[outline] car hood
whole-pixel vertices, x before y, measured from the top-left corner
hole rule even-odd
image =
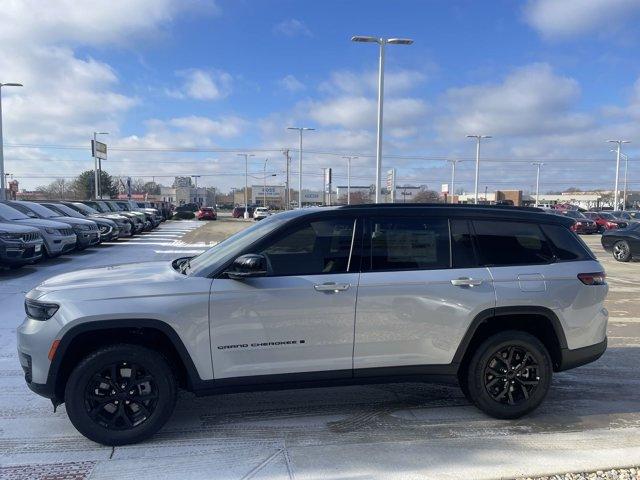
[[[91,225],[95,224],[95,222],[91,220],[85,219],[81,219],[73,217],[56,217],[55,220],[58,221],[70,224],[71,225]]]
[[[42,228],[51,228],[64,229],[71,228],[69,224],[64,222],[45,219],[30,219],[22,219],[12,221],[19,224],[24,225]]]
[[[29,292],[27,298],[37,298],[48,293],[64,290],[70,290],[97,288],[104,292],[115,287],[131,285],[144,285],[148,287],[154,283],[163,282],[187,277],[174,270],[170,261],[157,261],[140,263],[116,265],[98,268],[80,270],[51,277]]]
[[[0,222],[0,232],[11,233],[30,233],[37,232],[40,231],[36,228],[27,226],[14,224],[15,223]]]

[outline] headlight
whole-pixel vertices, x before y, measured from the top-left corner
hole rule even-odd
[[[19,240],[22,238],[22,234],[17,233],[13,233],[3,232],[1,233],[0,234],[0,239],[9,240]]]
[[[38,302],[38,301],[27,299],[25,301],[25,310],[28,317],[33,319],[42,321],[50,319],[57,311],[59,309],[59,305],[51,303]]]
[[[59,233],[56,229],[52,228],[45,227],[47,228],[45,228],[46,233],[51,234],[59,234]]]
[[[86,231],[90,230],[90,226],[88,225],[80,224],[82,225],[76,225],[72,228],[77,231]]]

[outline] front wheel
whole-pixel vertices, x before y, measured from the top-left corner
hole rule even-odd
[[[101,444],[113,446],[135,443],[148,438],[158,431],[166,422],[172,414],[176,402],[177,390],[176,378],[166,360],[157,352],[141,346],[122,344],[105,347],[91,354],[80,362],[72,372],[65,388],[65,399],[67,413],[74,427],[87,438]]]
[[[517,331],[506,331],[488,337],[476,350],[469,364],[466,377],[466,388],[469,396],[478,408],[493,417],[503,419],[512,419],[521,417],[537,408],[544,399],[550,388],[552,376],[552,365],[550,356],[544,345],[535,337],[525,332]]]
[[[622,262],[626,262],[630,261],[632,257],[631,253],[631,249],[629,243],[624,240],[620,240],[614,244],[613,249],[613,257],[618,261]]]

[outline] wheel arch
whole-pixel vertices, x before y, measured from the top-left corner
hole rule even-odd
[[[560,370],[562,362],[562,353],[567,347],[566,337],[561,323],[555,312],[548,308],[539,306],[510,306],[488,309],[476,315],[464,336],[454,356],[453,363],[459,365],[459,372],[464,372],[476,347],[492,334],[508,329],[524,331],[537,337],[545,346],[551,355],[554,371]]]
[[[160,320],[150,319],[124,319],[120,320],[105,320],[83,323],[73,327],[63,335],[57,348],[49,370],[47,380],[48,390],[52,392],[54,403],[62,403],[64,396],[64,388],[71,372],[78,361],[91,352],[102,346],[114,343],[126,343],[144,346],[155,350],[164,355],[175,372],[181,386],[189,390],[194,390],[202,380],[183,342],[173,328]]]

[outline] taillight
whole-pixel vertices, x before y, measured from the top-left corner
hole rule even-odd
[[[570,230],[574,232],[577,230],[577,225],[579,224],[575,223],[572,226],[571,224]]]
[[[607,222],[606,225],[606,227],[610,229],[616,228],[619,226],[616,224],[611,222]]]
[[[606,272],[597,272],[593,273],[581,273],[576,276],[583,284],[588,285],[604,285],[606,282]]]

